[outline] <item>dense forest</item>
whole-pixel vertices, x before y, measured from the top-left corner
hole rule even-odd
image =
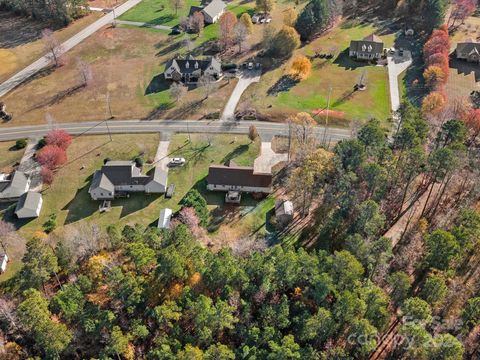
[[[292,189],[303,202],[306,215],[312,209],[310,225],[296,244],[278,244],[261,251],[251,251],[238,254],[227,248],[215,253],[201,246],[195,236],[205,219],[204,201],[195,196],[184,203],[185,209],[195,209],[187,216],[179,217],[170,231],[136,225],[119,228],[112,224],[105,234],[93,224],[84,227],[68,238],[47,237],[40,233],[28,241],[21,272],[4,287],[0,303],[1,327],[9,360],[31,357],[85,359],[364,359],[384,343],[380,335],[394,328],[396,345],[388,350],[397,358],[434,359],[459,359],[471,357],[477,351],[480,328],[479,256],[480,218],[478,203],[480,195],[477,138],[463,121],[448,120],[437,130],[431,130],[416,107],[404,104],[402,125],[391,140],[378,121],[372,120],[359,130],[356,139],[338,142],[332,153],[316,145],[305,123],[296,125],[305,135],[295,139],[295,157],[284,180],[299,185]],[[400,238],[382,236],[393,229]]]

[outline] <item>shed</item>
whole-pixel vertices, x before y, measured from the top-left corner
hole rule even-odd
[[[211,24],[216,23],[221,16],[224,12],[227,6],[222,0],[213,0],[202,10],[204,17],[205,21],[207,24]]]
[[[29,218],[35,218],[39,216],[42,207],[43,201],[42,195],[40,193],[29,191],[21,196],[18,201],[16,207],[15,211],[15,215],[20,219]]]
[[[277,200],[275,204],[275,212],[276,218],[278,222],[284,225],[292,221],[294,216],[294,211],[293,204],[291,201],[281,200]]]
[[[168,208],[164,208],[160,210],[160,213],[158,223],[158,228],[161,229],[169,229],[170,225],[171,218],[172,214],[172,210]]]
[[[0,254],[0,273],[4,273],[6,271],[8,260],[9,260],[7,254],[3,253],[4,254]]]

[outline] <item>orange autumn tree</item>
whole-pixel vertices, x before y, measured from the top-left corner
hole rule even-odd
[[[424,77],[425,82],[428,87],[432,89],[436,89],[440,86],[445,84],[446,79],[446,75],[444,71],[440,67],[435,65],[431,65],[425,70],[423,75]]]
[[[301,80],[308,78],[311,72],[312,65],[310,60],[305,56],[301,55],[299,55],[294,58],[290,67],[290,76],[296,79]]]
[[[226,49],[231,46],[233,42],[234,32],[234,28],[237,22],[237,18],[234,13],[230,11],[226,11],[226,12],[222,14],[219,20],[219,30],[220,40],[222,45],[224,49]]]
[[[471,135],[471,141],[475,141],[476,139],[480,134],[480,109],[473,109],[473,108],[464,112],[461,116],[462,121],[464,122]]]
[[[434,115],[440,113],[444,107],[446,102],[445,95],[440,92],[436,91],[435,91],[433,92],[432,92],[423,99],[422,106],[422,112],[425,114]]]

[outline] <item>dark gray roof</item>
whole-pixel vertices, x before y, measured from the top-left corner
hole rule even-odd
[[[216,72],[221,72],[221,64],[216,58],[212,57],[205,59],[196,59],[190,56],[186,59],[174,59],[170,61],[166,64],[166,70],[173,66],[179,73],[184,74],[192,73],[196,71],[204,71],[211,66],[213,67]]]
[[[102,172],[114,186],[127,185],[144,185],[149,182],[150,178],[146,175],[142,175],[139,168],[135,166],[135,163],[131,161],[110,161],[103,165],[101,170]]]
[[[22,209],[35,210],[37,209],[40,202],[43,196],[39,193],[31,191],[28,192],[23,194],[19,199],[17,203],[15,212],[17,212]]]
[[[108,178],[103,174],[101,170],[96,170],[93,176],[93,177],[89,191],[98,188],[104,189],[105,191],[112,192],[114,191],[114,186]]]
[[[362,52],[371,53],[379,53],[383,52],[384,44],[382,40],[376,35],[373,34],[368,36],[361,40],[352,40],[350,44],[350,51]]]
[[[480,43],[473,40],[467,40],[467,41],[460,43],[457,44],[457,52],[470,54],[474,52],[478,54],[480,51]]]
[[[153,170],[149,172],[149,174],[151,181],[154,181],[159,184],[166,186],[167,184],[168,177],[168,173],[164,170],[158,166],[153,169]]]
[[[27,187],[28,181],[28,177],[22,172],[16,171],[11,179],[8,183],[6,187],[3,181],[1,188],[3,188],[0,193],[0,197],[5,199],[10,198],[17,198],[26,192],[25,190]]]
[[[208,184],[213,185],[243,186],[246,187],[271,187],[273,178],[271,174],[264,174],[254,173],[253,167],[228,166],[216,165],[210,165],[207,180]]]
[[[191,6],[190,8],[189,15],[187,16],[191,16],[196,12],[201,12],[204,8],[201,6]]]
[[[221,0],[214,0],[208,4],[203,10],[208,15],[213,18],[219,14],[226,8],[226,4]]]

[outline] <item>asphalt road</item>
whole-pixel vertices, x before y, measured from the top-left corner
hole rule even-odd
[[[282,135],[287,136],[289,132],[288,124],[251,121],[243,121],[239,122],[231,121],[223,121],[213,120],[209,121],[175,120],[114,120],[114,121],[71,123],[59,123],[54,127],[63,129],[74,135],[89,134],[108,134],[108,132],[117,134],[128,133],[147,133],[151,132],[186,133],[215,133],[248,134],[249,126],[254,125],[262,138],[269,139],[277,135]],[[33,126],[13,127],[0,127],[0,141],[15,140],[23,138],[38,137],[45,135],[52,127],[48,125],[37,125]],[[330,128],[325,132],[325,127],[315,127],[315,133],[319,139],[324,139],[328,142],[334,142],[350,138],[352,133],[347,129],[342,129]]]
[[[5,95],[26,80],[51,63],[49,56],[45,55],[10,78],[0,85],[0,97]],[[114,18],[114,12],[109,12],[98,20],[88,26],[70,38],[61,45],[64,53],[68,51],[104,26],[112,22]],[[128,0],[123,4],[115,8],[115,16],[117,17],[136,5],[142,1],[140,0]]]

